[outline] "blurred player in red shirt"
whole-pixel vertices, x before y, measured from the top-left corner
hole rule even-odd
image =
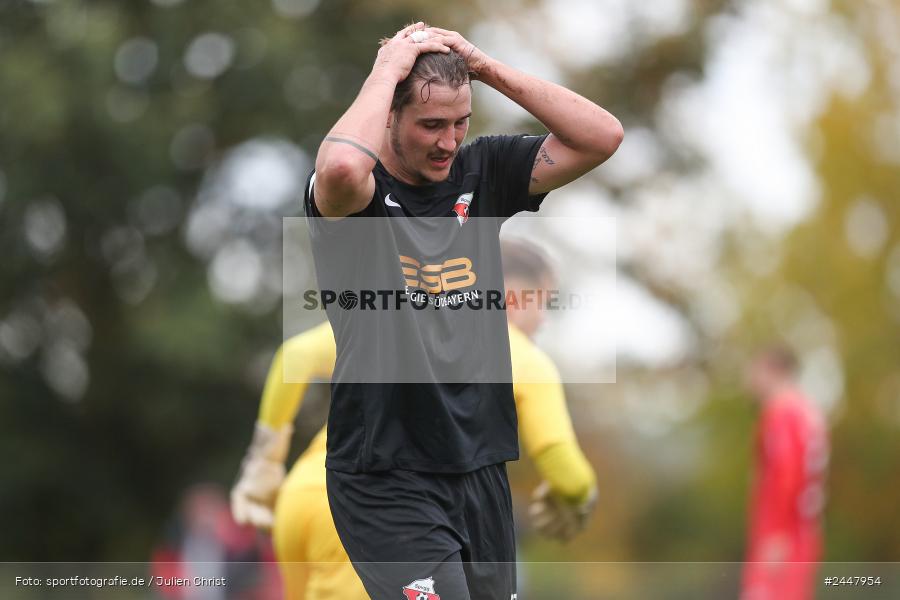
[[[824,482],[829,453],[825,421],[820,410],[795,383],[797,360],[791,351],[784,348],[770,348],[755,357],[748,372],[748,385],[752,394],[762,404],[755,444],[755,470],[750,509],[749,534],[741,600],[807,600],[813,598],[815,587],[814,577],[822,546],[820,520],[825,501]]]

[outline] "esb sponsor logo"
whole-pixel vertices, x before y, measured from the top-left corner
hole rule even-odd
[[[409,584],[404,586],[402,590],[407,600],[440,600],[440,596],[435,593],[433,578],[430,577],[426,579],[416,580]]]
[[[424,264],[412,257],[401,255],[399,257],[406,285],[412,288],[421,288],[432,294],[438,294],[472,286],[477,282],[477,276],[473,269],[473,261],[467,257],[461,257],[447,260],[440,264]]]

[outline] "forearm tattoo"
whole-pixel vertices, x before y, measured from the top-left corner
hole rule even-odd
[[[377,155],[369,149],[358,143],[348,139],[331,136],[327,136],[324,140],[325,142],[340,143],[347,144],[359,150],[377,162],[379,159]]]

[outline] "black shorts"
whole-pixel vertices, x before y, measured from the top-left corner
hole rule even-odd
[[[377,600],[511,600],[516,595],[515,544],[511,499],[505,464],[500,463],[463,474],[433,474],[399,470],[375,473],[349,473],[327,470],[327,488],[330,507],[338,535],[370,597]]]

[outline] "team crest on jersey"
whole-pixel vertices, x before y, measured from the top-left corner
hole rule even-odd
[[[455,213],[461,227],[468,219],[470,206],[473,198],[473,192],[470,192],[461,195],[457,200],[453,208],[453,212]]]
[[[432,577],[425,579],[416,580],[402,588],[406,600],[440,600],[440,596],[434,592],[434,581]]]

